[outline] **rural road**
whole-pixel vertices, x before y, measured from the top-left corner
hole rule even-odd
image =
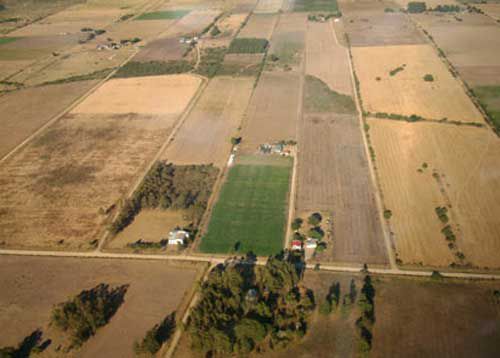
[[[99,259],[126,259],[149,260],[178,261],[207,262],[213,265],[223,263],[232,256],[213,256],[191,255],[171,255],[149,254],[117,253],[102,252],[98,251],[86,252],[54,251],[45,251],[13,250],[1,249],[0,255],[26,256],[47,257],[61,257],[76,258]],[[427,277],[431,276],[432,271],[420,270],[404,270],[397,268],[391,268],[387,269],[379,268],[369,268],[369,273],[374,274],[386,275]],[[440,272],[443,277],[450,278],[492,280],[500,280],[500,274],[461,272]],[[361,267],[343,266],[339,266],[328,264],[320,264],[319,270],[335,272],[358,273],[361,271]],[[266,258],[259,258],[257,264],[262,265],[266,263]],[[307,269],[315,269],[315,264],[308,264]]]

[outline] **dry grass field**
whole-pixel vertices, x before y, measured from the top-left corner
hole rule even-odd
[[[249,77],[243,78],[217,77],[212,79],[172,142],[164,153],[163,158],[175,164],[183,165],[190,164],[205,164],[212,163],[220,168],[226,164],[232,146],[230,140],[236,133],[246,109],[253,89],[254,79]]]
[[[285,16],[280,16],[272,36],[270,43],[269,53],[271,57],[276,56],[276,60],[271,60],[266,63],[268,69],[278,69],[288,71],[293,70],[297,70],[303,58],[304,54],[306,32],[307,20],[307,15],[303,13],[290,13]]]
[[[0,346],[15,346],[39,327],[44,332],[43,339],[58,338],[48,326],[53,305],[66,301],[70,297],[78,294],[84,289],[89,289],[101,283],[106,283],[112,286],[129,285],[124,302],[108,324],[97,331],[97,335],[90,339],[79,352],[72,352],[71,356],[91,357],[104,356],[134,357],[133,342],[144,337],[146,331],[175,311],[179,312],[198,274],[200,267],[193,265],[178,266],[161,262],[150,262],[134,260],[119,260],[17,257],[2,257],[0,264],[2,274],[0,281],[3,288],[0,298],[1,307],[0,314],[0,323],[3,328]],[[62,356],[62,352],[56,353],[54,343],[40,356]]]
[[[243,140],[242,145],[242,149],[247,153],[255,153],[258,149],[259,145],[266,143],[271,143],[282,140],[292,140],[296,139],[296,135],[298,122],[298,109],[300,98],[300,79],[298,74],[290,72],[286,73],[280,72],[264,72],[261,77],[250,102],[250,103],[243,126],[242,133]]]
[[[221,33],[213,37],[209,31],[203,38],[202,43],[202,47],[228,47],[234,36],[242,25],[245,20],[249,15],[249,13],[234,13],[223,17],[217,21],[216,25],[220,32]]]
[[[337,43],[333,28],[331,23],[308,22],[307,29],[306,58],[306,73],[314,76],[320,79],[328,85],[331,89],[343,94],[352,95],[352,85],[349,64],[349,57],[347,49]]]
[[[147,114],[164,115],[164,114],[173,115],[179,114],[188,104],[194,93],[201,83],[201,79],[195,76],[180,74],[178,75],[139,77],[120,79],[115,79],[107,82],[96,90],[92,95],[76,108],[72,113],[87,114],[95,113],[108,114],[147,113]]]
[[[96,85],[98,81],[82,81],[79,82],[57,85],[29,88],[13,92],[0,97],[0,113],[9,114],[2,118],[2,124],[3,130],[0,142],[0,159],[30,135],[52,118],[61,112],[86,92]]]
[[[489,16],[497,20],[500,20],[500,3],[491,3],[487,4],[475,4],[474,6],[478,7],[479,8],[485,13]]]
[[[460,263],[441,232],[443,226],[435,211],[436,207],[447,206],[450,223],[456,236],[456,248],[465,254],[464,262],[479,267],[500,268],[500,259],[496,253],[500,250],[500,220],[498,216],[500,197],[500,167],[499,160],[500,148],[498,139],[488,128],[475,128],[420,122],[411,124],[397,121],[383,120],[369,120],[370,134],[376,155],[376,162],[385,205],[392,213],[390,220],[398,255],[404,264],[420,264],[434,266],[447,266],[453,262]]]
[[[188,226],[191,221],[185,217],[185,213],[181,210],[168,210],[149,209],[141,211],[135,218],[133,222],[111,240],[106,246],[106,248],[113,249],[122,249],[127,247],[127,245],[141,240],[148,242],[159,242],[168,237],[168,233],[178,227]]]
[[[352,46],[370,46],[401,45],[420,44],[425,43],[425,39],[415,28],[405,14],[397,12],[397,7],[392,2],[382,1],[341,1],[340,6],[343,16],[343,21],[346,33],[349,35],[350,42]],[[393,8],[396,12],[384,12],[385,8]]]
[[[385,264],[387,260],[382,230],[375,201],[374,189],[369,170],[358,119],[355,115],[340,115],[329,113],[327,114],[311,114],[304,116],[300,129],[300,142],[296,209],[298,213],[320,211],[329,212],[333,218],[333,243],[321,256],[321,260],[334,261],[345,263],[368,263]]]
[[[500,28],[494,20],[484,15],[463,13],[459,17],[462,21],[458,21],[451,15],[445,15],[421,14],[412,16],[433,38],[436,43],[444,52],[448,59],[459,72],[462,77],[470,86],[498,84],[500,80],[500,64],[498,60],[500,52]]]
[[[277,15],[271,14],[252,14],[247,22],[240,32],[238,36],[240,38],[263,38],[270,39],[274,27],[277,20]]]
[[[179,93],[178,80],[189,76],[163,76],[157,78],[161,92],[149,92],[155,85],[150,77],[143,83],[149,85],[148,90],[118,93],[116,89],[123,80],[110,81],[104,88],[109,91],[96,92],[69,114],[60,119],[43,134],[9,159],[0,167],[1,181],[0,231],[4,245],[18,247],[34,247],[89,248],[89,244],[98,238],[118,201],[125,195],[160,148],[179,115],[184,109],[179,103],[186,105],[197,89],[201,80],[193,78],[189,94],[185,90]],[[107,111],[110,107],[105,105],[108,99],[113,103],[116,113]],[[132,99],[140,104],[135,108],[129,104]],[[91,113],[90,102],[96,112],[102,109],[103,113]],[[142,103],[150,103],[151,108],[142,107]],[[126,85],[123,90],[131,90]]]
[[[414,114],[429,119],[444,119],[466,122],[484,122],[482,116],[463,90],[459,82],[453,77],[434,51],[430,45],[409,45],[407,46],[358,47],[352,48],[354,65],[359,81],[364,110],[374,113],[379,112],[399,114],[409,116]],[[431,83],[424,80],[425,74],[431,74],[434,79]]]
[[[283,0],[258,0],[258,2],[254,10],[254,12],[258,14],[262,13],[266,14],[271,13],[276,13],[281,9],[283,2]]]
[[[256,76],[260,71],[264,57],[264,53],[259,53],[255,54],[225,54],[223,62],[218,74],[222,75],[241,76]]]

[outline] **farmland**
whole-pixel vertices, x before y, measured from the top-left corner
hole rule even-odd
[[[249,101],[254,82],[252,78],[235,79],[227,77],[218,77],[212,80],[184,124],[176,135],[174,140],[163,155],[164,158],[175,164],[207,164],[211,163],[222,168],[228,159],[231,148],[231,137],[235,136]]]
[[[429,45],[406,45],[404,46],[367,47],[356,47],[352,49],[354,65],[360,81],[361,95],[365,111],[373,113],[377,112],[398,114],[408,116],[417,115],[427,119],[439,120],[445,118],[452,121],[484,123],[482,116],[463,90],[459,82],[454,78]],[[435,78],[433,82],[426,82],[423,78],[426,74],[430,74]]]
[[[497,257],[489,253],[498,250],[499,224],[497,214],[499,197],[498,182],[500,178],[498,170],[498,138],[486,128],[464,128],[450,125],[423,123],[412,124],[383,120],[369,120],[370,136],[373,142],[385,206],[392,211],[391,224],[399,257],[404,264],[440,266],[467,264],[479,267],[499,268],[500,262]],[[450,242],[441,231],[444,227],[435,212],[436,207],[447,206],[449,221],[456,236],[456,250],[449,249]],[[459,250],[466,257],[461,261],[456,255]]]
[[[249,19],[240,32],[238,37],[243,38],[261,38],[270,39],[275,23],[277,20],[277,16],[273,14],[253,14]]]
[[[107,83],[70,113],[61,118],[39,137],[9,159],[2,167],[2,202],[0,226],[4,244],[19,247],[35,247],[88,248],[99,236],[114,208],[162,145],[176,120],[198,88],[200,82],[198,78],[185,75],[155,78],[114,80]],[[161,89],[166,97],[151,94],[153,88]],[[22,225],[25,220],[38,224],[31,226]],[[185,85],[184,89],[178,87],[181,82]],[[109,98],[110,105],[104,105]]]
[[[202,238],[200,249],[202,252],[231,253],[229,252],[245,253],[251,251],[258,255],[270,255],[278,252],[282,249],[286,219],[287,198],[291,171],[291,160],[287,158],[269,163],[261,162],[256,158],[257,164],[237,164],[231,168],[215,206],[210,220],[207,233]]]
[[[100,283],[106,283],[112,286],[129,285],[126,293],[124,302],[109,324],[104,327],[81,348],[80,355],[86,357],[92,357],[99,353],[113,355],[117,354],[121,357],[134,357],[132,348],[134,340],[142,338],[149,329],[173,312],[180,312],[181,306],[197,276],[197,271],[201,267],[194,265],[175,266],[159,262],[93,260],[89,261],[67,258],[36,258],[8,257],[0,261],[2,276],[0,280],[5,290],[0,297],[2,308],[0,319],[3,330],[0,346],[16,345],[39,327],[43,332],[43,339],[57,339],[57,333],[48,325],[53,305],[63,302],[70,296],[77,295],[81,290],[91,288]],[[55,342],[44,351],[44,356],[56,356]]]

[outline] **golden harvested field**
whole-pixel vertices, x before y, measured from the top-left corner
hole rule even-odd
[[[80,82],[29,88],[13,92],[0,97],[0,113],[8,114],[3,117],[1,122],[3,130],[0,142],[0,158],[5,155],[48,121],[60,113],[81,96],[97,84],[97,81],[80,81]]]
[[[1,307],[0,316],[0,324],[3,328],[0,346],[16,346],[26,337],[39,327],[43,332],[43,341],[50,338],[54,341],[41,356],[64,356],[61,352],[55,353],[57,342],[60,338],[55,331],[48,326],[53,305],[63,302],[85,289],[90,289],[104,282],[112,287],[129,285],[122,304],[109,323],[98,330],[96,335],[87,341],[79,352],[71,352],[71,356],[90,357],[105,356],[134,357],[133,342],[144,337],[146,332],[174,311],[179,315],[192,286],[200,271],[200,266],[190,265],[175,265],[157,261],[88,259],[17,257],[2,257],[0,264],[2,275],[0,282],[3,288],[0,298]]]
[[[271,14],[257,14],[253,13],[250,17],[247,23],[242,29],[238,35],[239,38],[261,38],[270,39],[276,22],[278,18],[277,15]]]
[[[124,197],[163,144],[175,122],[189,100],[188,94],[182,92],[182,100],[177,99],[179,76],[170,76],[170,87],[166,85],[166,75],[157,78],[162,92],[149,93],[151,108],[144,108],[141,103],[136,109],[130,105],[131,93],[117,93],[115,83],[111,82],[110,92],[101,92],[99,100],[92,96],[88,99],[96,112],[104,107],[107,97],[114,100],[121,99],[123,108],[128,110],[119,113],[91,113],[86,100],[74,111],[60,119],[43,134],[6,161],[0,168],[0,234],[5,245],[17,247],[32,247],[89,248],[102,232],[103,226],[112,215],[115,205]],[[196,92],[199,82],[197,78],[192,83],[190,97]],[[154,87],[148,78],[146,83]],[[113,102],[119,111],[119,103]],[[136,96],[141,92],[135,89]]]
[[[448,15],[420,14],[412,16],[433,38],[436,43],[444,52],[448,59],[459,72],[462,78],[472,86],[483,85],[494,85],[500,82],[500,64],[499,60],[500,52],[500,28],[494,20],[484,15],[464,13],[459,16],[462,21],[457,21],[453,15]]]
[[[456,248],[466,256],[463,262],[479,267],[500,268],[500,257],[496,254],[500,249],[500,220],[497,214],[500,209],[500,146],[499,139],[487,128],[476,128],[424,122],[410,123],[386,120],[369,120],[371,138],[376,155],[376,164],[383,193],[385,206],[393,212],[390,221],[399,258],[406,264],[419,264],[434,266],[447,266],[453,262],[461,263],[455,256],[456,251],[448,249],[448,243],[441,231],[443,226],[435,211],[436,207],[447,206],[451,226],[456,236]]]
[[[297,195],[297,213],[321,211],[332,213],[333,221],[333,246],[328,247],[322,260],[331,260],[344,263],[368,263],[385,264],[387,260],[382,229],[375,200],[374,187],[371,179],[358,119],[356,115],[341,115],[330,113],[326,114],[311,114],[305,115],[301,125],[299,138],[300,142]]]
[[[181,165],[194,164],[205,164],[212,163],[220,168],[226,164],[232,146],[229,138],[235,135],[248,105],[253,88],[254,78],[243,78],[217,77],[212,79],[172,142],[162,157],[170,162]]]
[[[87,114],[95,113],[106,114],[146,113],[149,114],[161,115],[165,114],[174,115],[181,113],[187,105],[201,83],[200,77],[183,74],[176,75],[142,77],[138,77],[110,80],[100,87],[89,97],[81,104],[74,109],[72,113]]]
[[[300,99],[300,78],[298,74],[290,72],[264,72],[261,77],[250,102],[243,126],[242,135],[242,149],[247,153],[255,153],[258,149],[259,145],[266,143],[271,143],[282,140],[292,140],[296,139],[296,135],[298,122],[298,108]]]
[[[283,0],[258,0],[258,2],[254,10],[254,12],[258,14],[261,13],[267,14],[268,13],[276,13],[281,9],[283,2]]]
[[[349,63],[349,56],[346,48],[338,44],[334,34],[331,22],[324,23],[314,22],[308,22],[307,27],[306,58],[306,73],[314,76],[320,79],[328,85],[331,89],[343,94],[352,95],[352,86]]]
[[[307,15],[304,13],[291,13],[284,16],[280,16],[272,36],[270,43],[269,54],[277,56],[277,60],[273,61],[267,61],[266,68],[270,70],[275,69],[289,71],[298,69],[304,56],[304,54],[307,20]]]
[[[481,115],[464,91],[459,82],[453,77],[434,51],[430,45],[409,45],[407,46],[360,47],[352,48],[352,52],[355,69],[360,82],[360,87],[364,110],[373,113],[379,112],[399,114],[409,116],[415,114],[425,118],[438,120],[444,118],[455,121],[484,123]],[[428,82],[423,79],[426,74],[430,74],[434,77],[434,81]],[[390,71],[397,71],[392,77]]]
[[[234,36],[245,20],[249,15],[249,13],[236,13],[224,17],[218,21],[216,25],[221,33],[214,37],[209,32],[203,37],[202,44],[203,47],[228,47]]]
[[[168,237],[168,233],[177,227],[182,227],[189,224],[191,221],[186,218],[182,210],[141,210],[138,215],[134,218],[133,222],[129,225],[115,237],[106,246],[106,248],[113,249],[119,249],[126,248],[128,244],[141,240],[149,242],[158,242]]]

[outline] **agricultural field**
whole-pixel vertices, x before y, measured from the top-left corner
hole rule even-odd
[[[162,157],[175,164],[207,164],[212,163],[222,169],[228,160],[232,145],[230,139],[235,136],[240,125],[245,112],[253,89],[254,79],[249,77],[243,78],[217,77],[212,79],[208,86]]]
[[[500,20],[500,3],[488,3],[486,4],[474,4],[474,6],[479,8],[485,13],[489,16],[498,21]]]
[[[285,0],[258,0],[258,2],[254,10],[254,13],[259,14],[263,13],[264,14],[269,14],[276,13],[282,8],[283,2]]]
[[[53,85],[23,89],[10,93],[0,97],[0,113],[10,114],[2,119],[3,134],[0,140],[0,158],[4,156],[18,145],[52,118],[59,114],[71,104],[97,84],[97,81],[81,81],[77,82],[57,85]]]
[[[0,346],[15,346],[34,331],[40,329],[43,333],[41,341],[48,339],[58,340],[57,333],[49,325],[52,307],[85,290],[105,282],[113,287],[127,285],[124,302],[108,324],[97,331],[96,335],[90,338],[77,353],[83,357],[94,357],[98,355],[128,357],[134,357],[133,348],[134,341],[143,338],[146,332],[174,311],[180,316],[194,282],[198,277],[201,267],[193,264],[177,265],[160,262],[154,262],[131,260],[120,260],[17,257],[2,257],[0,264],[2,275],[0,282],[5,289],[0,296],[1,309],[0,314],[0,323],[3,328]],[[56,343],[52,342],[40,356],[64,356],[62,352],[56,353]]]
[[[349,65],[349,55],[347,49],[338,43],[331,23],[308,22],[307,27],[306,60],[306,74],[314,76],[318,78],[328,85],[329,88],[339,93],[346,95],[352,95],[352,84]]]
[[[307,18],[305,14],[297,13],[299,14],[289,14],[280,17],[273,33],[269,50],[269,60],[266,64],[266,69],[271,70],[277,69],[286,71],[297,70],[301,63],[303,56],[305,45],[305,36],[306,32]]]
[[[457,266],[499,268],[500,260],[495,253],[500,249],[499,236],[498,203],[500,199],[498,162],[499,154],[498,138],[487,128],[475,128],[425,122],[407,123],[396,121],[375,119],[369,121],[369,133],[375,153],[377,168],[385,206],[391,212],[390,223],[398,256],[402,264],[432,266]],[[448,224],[451,229],[451,234],[444,229]]]
[[[425,43],[425,38],[418,31],[406,15],[398,12],[384,12],[385,8],[397,9],[392,2],[378,2],[372,1],[350,2],[341,2],[341,8],[343,15],[343,21],[346,33],[348,34],[351,46],[379,46],[412,45],[421,44]]]
[[[116,206],[127,193],[163,144],[177,119],[199,87],[201,79],[188,75],[168,76],[112,80],[108,82],[20,151],[6,161],[0,168],[2,179],[0,229],[3,245],[18,247],[48,247],[88,249],[93,246],[115,210]],[[26,227],[26,221],[33,224]]]
[[[260,71],[262,67],[264,58],[264,53],[258,53],[256,54],[227,54],[225,55],[221,66],[218,72],[219,75],[236,76],[256,76]]]
[[[217,21],[214,28],[205,35],[203,36],[202,45],[204,47],[228,47],[231,41],[245,21],[249,17],[249,13],[235,13],[223,17]]]
[[[228,175],[213,209],[207,232],[202,238],[200,248],[201,252],[216,253],[245,253],[251,251],[257,255],[266,256],[277,253],[282,249],[286,225],[288,196],[291,176],[292,160],[288,158],[274,158],[267,160],[266,156],[250,158],[250,163],[238,162],[230,169]]]
[[[498,59],[500,44],[500,28],[496,22],[490,18],[481,14],[459,13],[460,22],[451,14],[417,14],[411,16],[432,38],[461,76],[471,87],[486,85],[500,84],[500,64]]]
[[[336,0],[291,0],[288,2],[292,3],[292,7],[293,11],[300,12],[331,12],[333,13],[339,10],[338,5]]]
[[[299,75],[291,72],[264,72],[261,77],[250,102],[242,130],[242,150],[246,153],[252,153],[256,152],[261,144],[268,143],[272,143],[283,140],[296,140],[298,122],[300,94],[300,80]]]
[[[373,113],[395,114],[407,116],[417,115],[426,119],[440,120],[445,118],[450,121],[484,123],[483,117],[466,94],[458,81],[451,74],[430,45],[406,45],[404,46],[360,47],[352,48],[354,67],[360,82],[360,89],[364,110]],[[423,79],[428,75],[432,76],[430,80]]]
[[[242,28],[238,35],[239,38],[264,38],[269,40],[271,36],[276,22],[278,18],[278,16],[274,14],[257,14],[253,13],[250,17],[246,24]]]

